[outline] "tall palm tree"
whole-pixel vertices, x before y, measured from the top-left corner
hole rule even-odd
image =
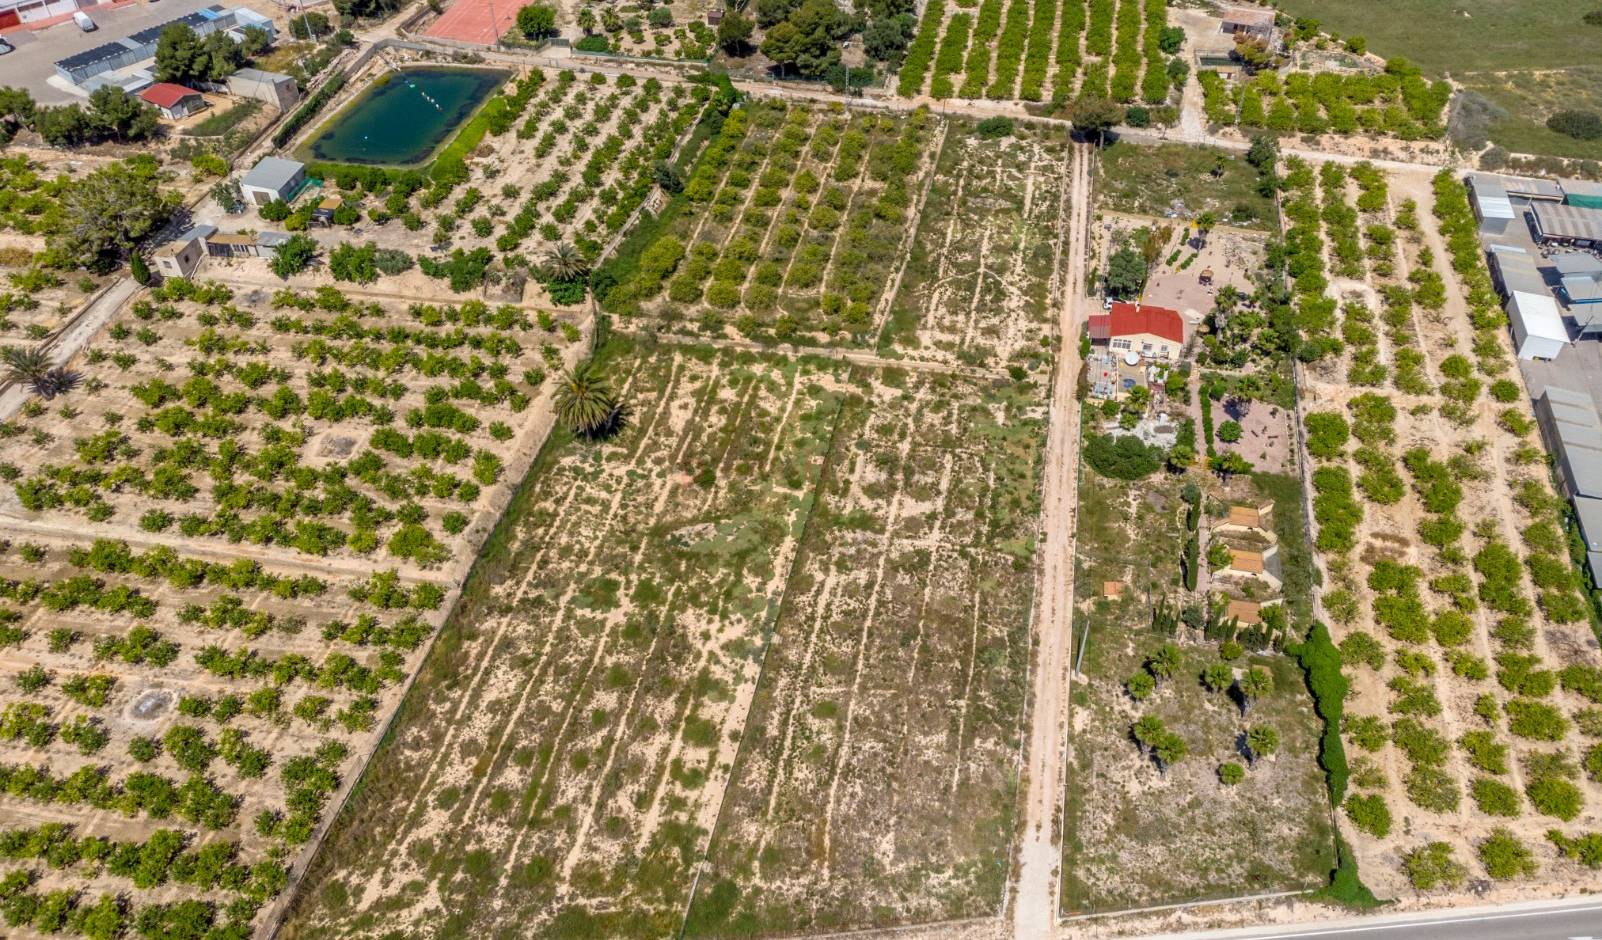
[[[569,370],[564,370],[558,381],[555,403],[557,417],[573,434],[595,436],[603,433],[614,425],[619,413],[619,405],[600,367],[593,361],[586,361]]]
[[[22,383],[38,394],[48,399],[70,388],[73,383],[73,375],[65,369],[52,365],[47,351],[42,347],[7,347],[0,351],[0,363],[6,368],[6,381]]]
[[[589,272],[588,263],[572,244],[565,242],[557,242],[546,255],[546,272],[549,277],[558,281],[581,281]]]

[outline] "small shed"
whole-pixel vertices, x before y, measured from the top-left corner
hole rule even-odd
[[[1507,299],[1506,310],[1510,322],[1517,358],[1528,360],[1533,359],[1549,360],[1555,358],[1569,342],[1569,336],[1554,298],[1550,294],[1516,291]]]
[[[264,158],[244,176],[240,183],[241,192],[246,201],[253,205],[261,206],[278,199],[291,200],[305,179],[305,165],[297,161],[269,156]]]
[[[1472,206],[1481,234],[1502,234],[1516,215],[1507,191],[1497,178],[1475,174],[1468,178]]]
[[[712,26],[718,26],[724,18],[724,10],[720,7],[707,10],[705,18],[707,25]]]
[[[1602,183],[1585,180],[1564,179],[1559,181],[1559,185],[1563,192],[1564,204],[1585,208],[1602,210]]]
[[[178,84],[163,82],[150,85],[138,93],[138,97],[157,108],[164,117],[170,120],[178,120],[205,108],[205,101],[200,92]]]
[[[159,247],[151,255],[153,269],[164,277],[191,277],[206,253],[206,239],[216,233],[216,227],[208,225],[198,225],[191,228],[174,240]]]
[[[1102,591],[1103,598],[1111,600],[1115,600],[1122,596],[1124,586],[1123,582],[1116,580],[1112,580],[1103,582]]]

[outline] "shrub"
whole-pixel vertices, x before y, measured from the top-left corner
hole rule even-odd
[[[977,135],[982,139],[996,139],[1009,136],[1014,132],[1014,122],[1009,118],[1001,116],[994,116],[980,121],[976,128]]]
[[[1471,785],[1471,795],[1480,811],[1487,816],[1513,818],[1520,814],[1521,802],[1517,791],[1507,784],[1491,778],[1482,777],[1476,779]]]
[[[1384,838],[1390,833],[1393,822],[1391,812],[1383,797],[1377,794],[1367,796],[1355,794],[1347,798],[1344,808],[1354,827],[1377,838]]]
[[[1556,112],[1547,119],[1546,125],[1550,130],[1578,140],[1593,140],[1602,139],[1602,116],[1594,112],[1568,109]]]
[[[1324,459],[1336,459],[1341,456],[1350,437],[1350,429],[1345,417],[1336,412],[1311,412],[1304,418],[1307,435],[1307,445],[1310,455]]]
[[[1147,476],[1162,466],[1164,453],[1160,447],[1147,445],[1134,436],[1094,435],[1085,447],[1084,455],[1087,463],[1100,474],[1110,478],[1124,480],[1136,480]]]
[[[1478,847],[1479,858],[1490,877],[1500,880],[1534,875],[1539,868],[1530,849],[1521,842],[1507,828],[1497,827]]]
[[[1404,855],[1404,869],[1413,887],[1419,890],[1429,890],[1438,886],[1456,887],[1462,883],[1467,874],[1466,868],[1454,859],[1452,846],[1445,842],[1430,842]]]

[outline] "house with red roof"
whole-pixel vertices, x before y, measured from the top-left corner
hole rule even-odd
[[[1114,301],[1107,312],[1090,316],[1088,325],[1089,337],[1093,344],[1105,345],[1114,355],[1134,351],[1144,359],[1177,359],[1185,343],[1185,326],[1181,315],[1173,309]]]
[[[159,109],[164,118],[171,120],[181,119],[204,108],[205,104],[204,98],[199,92],[184,86],[172,83],[155,83],[139,92],[139,97]]]

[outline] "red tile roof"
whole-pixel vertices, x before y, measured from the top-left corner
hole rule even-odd
[[[199,96],[199,92],[181,85],[170,83],[158,83],[150,86],[141,91],[139,95],[142,99],[158,107],[165,108],[172,108],[185,98],[191,96]]]
[[[1089,337],[1093,340],[1101,340],[1119,336],[1151,334],[1178,344],[1184,343],[1184,331],[1183,322],[1179,313],[1171,309],[1120,302],[1114,302],[1109,313],[1092,315],[1088,322]]]

